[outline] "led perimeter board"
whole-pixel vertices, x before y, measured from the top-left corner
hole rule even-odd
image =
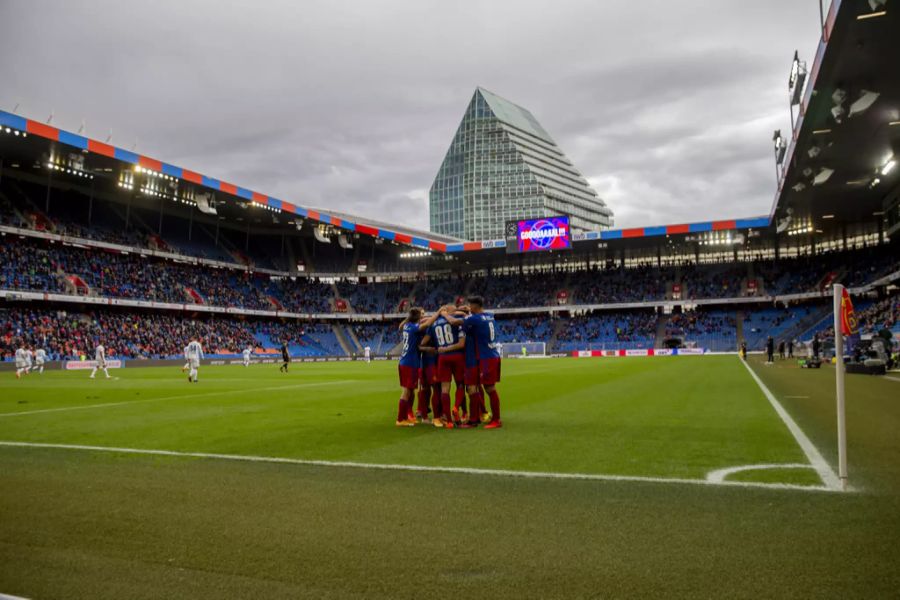
[[[522,253],[571,249],[571,237],[569,225],[569,218],[565,216],[552,216],[543,218],[514,221],[508,221],[505,228],[506,248],[507,253]]]

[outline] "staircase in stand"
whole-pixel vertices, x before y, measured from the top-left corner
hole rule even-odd
[[[363,351],[363,347],[358,338],[355,332],[352,327],[348,325],[346,328],[346,332],[347,336],[350,341],[351,345],[355,348],[354,354],[361,354]]]
[[[336,325],[332,325],[332,329],[342,349],[346,355],[350,356],[354,353],[351,350],[351,345],[344,332],[343,327]]]
[[[669,315],[661,315],[658,319],[655,339],[654,342],[654,348],[662,348],[666,337],[666,330],[669,319]]]

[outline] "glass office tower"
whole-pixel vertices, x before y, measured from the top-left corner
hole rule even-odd
[[[505,221],[562,214],[570,216],[570,225],[573,231],[598,231],[613,226],[612,212],[529,111],[481,88],[477,88],[430,190],[430,231],[473,241],[502,239]]]

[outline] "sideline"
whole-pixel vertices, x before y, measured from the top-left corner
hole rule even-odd
[[[164,450],[30,442],[0,441],[0,447],[10,447],[67,450],[208,459],[233,461],[363,469],[374,470],[441,473],[537,479],[641,482],[650,483],[683,484],[704,486],[754,488],[811,492],[833,492],[841,490],[824,486],[810,486],[794,484],[730,481],[712,481],[708,479],[694,479],[602,474],[542,472],[474,468],[352,462],[212,453],[187,452]]]
[[[739,359],[760,388],[768,400],[794,437],[798,444],[804,452],[813,468],[817,471],[825,487],[833,491],[841,491],[842,487],[839,478],[818,450],[804,433],[746,361]]]

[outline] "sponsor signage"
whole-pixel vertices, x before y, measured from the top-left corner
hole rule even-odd
[[[97,361],[65,361],[62,367],[66,370],[81,370],[92,369],[97,365]],[[106,368],[123,368],[124,364],[122,360],[114,359],[106,360]]]
[[[705,353],[705,349],[699,348],[673,349],[654,349],[631,349],[609,350],[580,350],[574,351],[568,355],[576,358],[595,357],[622,357],[645,356],[665,356],[688,355],[701,355]]]

